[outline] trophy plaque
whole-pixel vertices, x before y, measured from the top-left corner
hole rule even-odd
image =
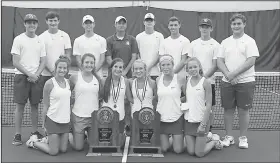
[[[91,133],[89,139],[89,150],[87,156],[122,156],[119,139],[119,114],[117,111],[113,111],[111,108],[107,107],[103,107],[98,110],[93,112],[92,115],[92,126]]]
[[[139,156],[158,157],[164,157],[161,150],[160,139],[160,114],[151,108],[145,107],[138,111],[134,112],[133,114],[132,127],[132,131],[131,144],[128,156]]]

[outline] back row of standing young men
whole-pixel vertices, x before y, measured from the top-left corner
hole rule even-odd
[[[201,62],[206,78],[211,78],[213,97],[212,102],[215,106],[215,80],[213,74],[217,71],[217,65],[224,75],[221,90],[222,105],[225,109],[225,119],[226,135],[223,143],[228,146],[235,143],[232,134],[232,130],[233,114],[236,107],[238,107],[240,129],[239,146],[242,148],[248,148],[246,133],[249,121],[249,113],[248,109],[252,108],[252,104],[255,85],[255,74],[254,65],[259,53],[255,40],[243,32],[246,24],[246,17],[240,14],[234,14],[231,19],[231,27],[234,34],[222,41],[221,45],[209,35],[213,30],[212,22],[209,18],[202,19],[198,25],[201,37],[191,42],[179,32],[181,25],[180,20],[176,17],[170,17],[168,25],[171,35],[166,38],[160,33],[154,30],[156,21],[155,16],[151,13],[147,13],[144,18],[145,31],[137,35],[136,38],[126,33],[127,23],[127,19],[122,16],[118,16],[115,20],[116,33],[106,39],[99,35],[94,33],[95,21],[93,17],[89,15],[83,17],[82,23],[85,33],[79,37],[75,39],[73,47],[73,55],[76,56],[77,65],[81,70],[81,58],[84,53],[92,53],[96,58],[96,72],[101,77],[103,76],[102,67],[105,61],[110,65],[113,58],[121,58],[124,62],[124,67],[123,76],[132,77],[131,66],[138,56],[146,62],[148,72],[152,79],[155,79],[160,73],[157,65],[160,55],[168,54],[174,57],[174,71],[180,75],[184,76],[186,74],[183,68],[188,57],[197,57]],[[55,62],[61,55],[65,55],[71,58],[71,43],[69,35],[63,31],[58,29],[60,19],[58,13],[51,11],[46,14],[46,22],[49,28],[39,36],[35,34],[38,24],[38,20],[36,16],[32,14],[27,14],[24,19],[24,23],[26,31],[15,38],[13,44],[11,52],[13,56],[13,63],[15,67],[14,100],[16,104],[15,121],[15,125],[16,131],[13,143],[16,145],[21,144],[21,130],[22,116],[27,99],[30,99],[32,126],[33,131],[30,135],[37,135],[38,139],[43,137],[37,130],[38,116],[38,105],[42,97],[44,83],[54,75]]]

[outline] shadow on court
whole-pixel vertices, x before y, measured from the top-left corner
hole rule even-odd
[[[280,132],[278,131],[249,131],[248,136],[249,149],[238,149],[238,142],[237,138],[239,133],[236,129],[234,132],[235,140],[236,144],[226,148],[220,151],[216,150],[211,151],[208,155],[202,158],[198,158],[191,156],[187,154],[180,154],[178,155],[170,153],[165,154],[165,158],[132,157],[128,157],[127,162],[194,162],[280,162],[279,156],[280,150],[279,144]],[[80,152],[74,151],[69,146],[68,152],[64,154],[60,154],[57,156],[50,156],[37,150],[27,148],[25,144],[20,146],[16,146],[12,145],[12,141],[14,133],[14,127],[2,127],[2,162],[121,162],[122,157],[87,157],[85,156],[88,150],[87,146],[85,150]],[[22,136],[24,143],[26,142],[30,134],[31,129],[26,127],[21,130],[23,131]],[[217,131],[214,133],[222,134],[222,131]]]

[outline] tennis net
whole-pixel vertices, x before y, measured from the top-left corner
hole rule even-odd
[[[254,130],[279,130],[280,128],[280,73],[275,72],[275,73],[263,73],[258,72],[260,73],[256,73],[256,84],[254,100],[252,109],[250,109],[250,120],[249,129]],[[13,70],[9,69],[2,69],[1,80],[2,97],[1,106],[1,118],[2,126],[14,126],[14,116],[15,104],[13,101],[13,91],[14,75]],[[216,73],[216,104],[214,110],[213,110],[215,118],[213,128],[216,129],[224,129],[224,120],[223,116],[224,112],[223,108],[221,106],[220,87],[222,77],[221,73]],[[31,126],[30,109],[30,104],[28,103],[25,108],[24,112],[23,121],[23,126]],[[234,117],[234,122],[233,129],[239,129],[238,121],[237,110]],[[41,113],[43,107],[42,102],[39,105],[39,125],[43,124],[42,123]],[[73,71],[69,74],[76,72]]]

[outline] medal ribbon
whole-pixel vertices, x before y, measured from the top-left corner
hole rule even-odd
[[[117,91],[115,91],[113,79],[111,82],[112,82],[112,88],[113,100],[115,104],[116,104],[119,97],[120,89],[121,85],[121,81],[120,80],[122,79],[119,79],[118,86],[117,87]]]
[[[146,93],[147,85],[147,78],[145,78],[144,87],[143,89],[141,99],[140,97],[139,93],[140,94],[138,90],[138,83],[136,78],[135,84],[136,94],[138,99],[140,100],[141,104],[141,109],[142,107],[142,102],[144,101]]]

